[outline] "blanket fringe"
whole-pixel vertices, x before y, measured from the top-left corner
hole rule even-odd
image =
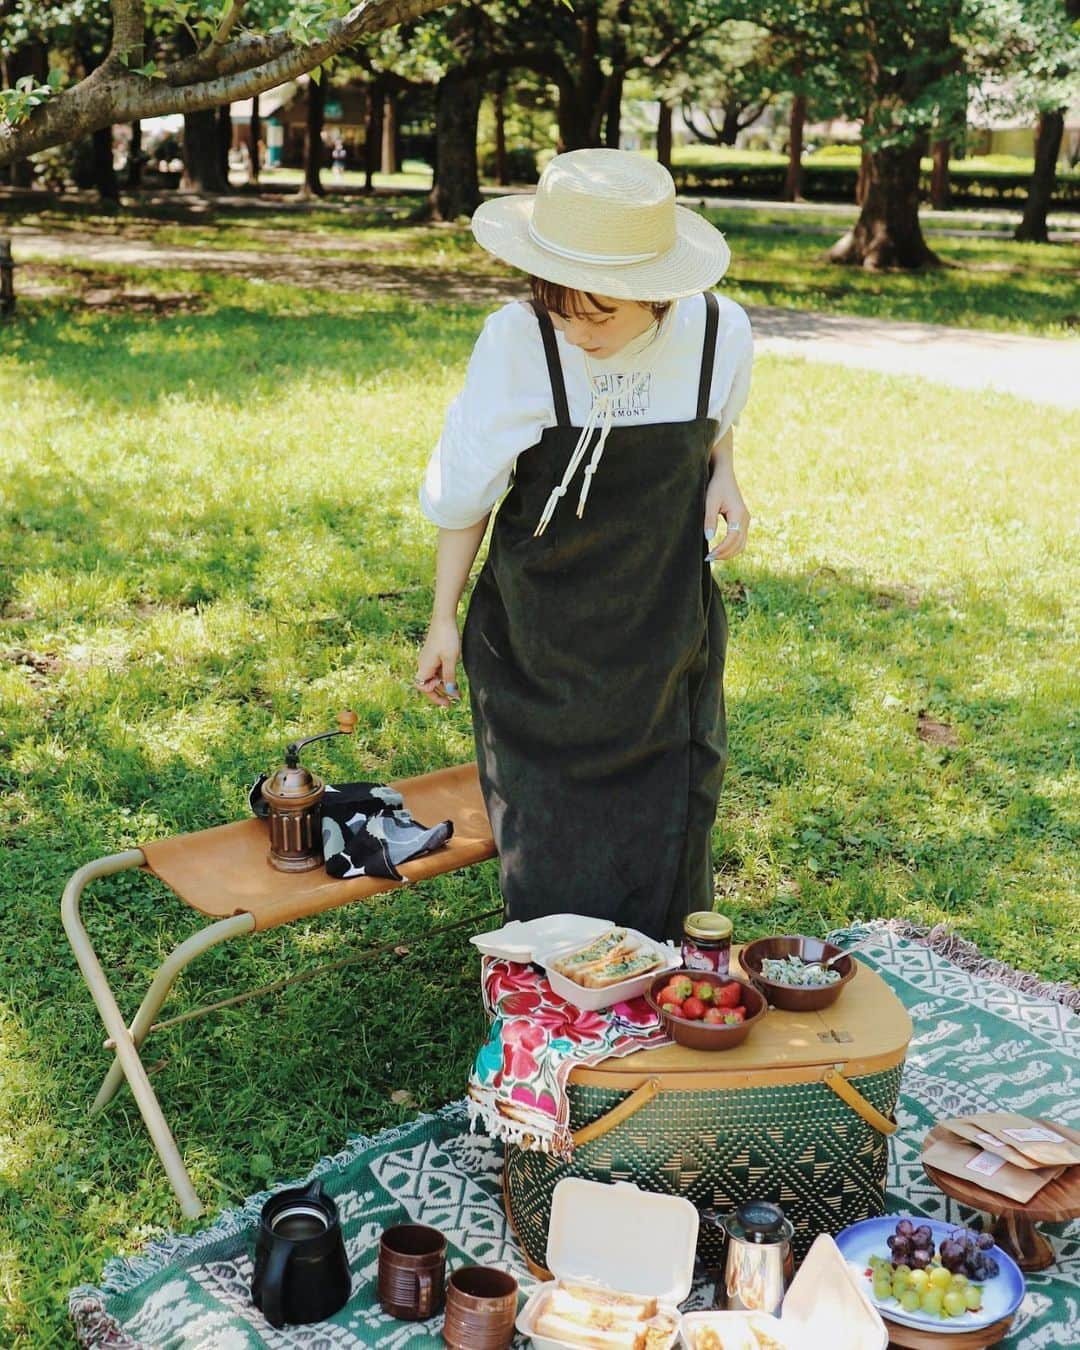
[[[1001,961],[985,957],[975,944],[961,937],[944,923],[929,927],[919,926],[902,919],[887,919],[860,923],[829,933],[828,940],[842,943],[844,939],[852,940],[876,931],[889,931],[903,938],[919,942],[942,955],[967,972],[1021,991],[1033,997],[1059,1003],[1080,1014],[1080,987],[1066,982],[1046,981],[1036,974],[1016,969]]]

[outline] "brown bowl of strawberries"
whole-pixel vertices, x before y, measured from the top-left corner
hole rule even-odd
[[[658,976],[644,997],[659,1016],[665,1028],[675,1041],[690,1048],[704,1050],[726,1050],[741,1044],[748,1036],[753,1025],[767,1013],[767,1000],[753,985],[741,979],[704,971],[681,969]]]

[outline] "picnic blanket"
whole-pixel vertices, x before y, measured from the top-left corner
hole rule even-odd
[[[133,1257],[108,1262],[99,1287],[83,1286],[70,1293],[69,1308],[82,1345],[120,1350],[292,1350],[324,1350],[376,1346],[394,1350],[439,1350],[441,1321],[398,1324],[382,1314],[374,1298],[378,1235],[390,1223],[415,1220],[441,1228],[448,1236],[450,1265],[490,1262],[516,1273],[524,1294],[533,1285],[503,1214],[501,1190],[502,1144],[469,1132],[466,1106],[459,1103],[372,1138],[356,1138],[339,1155],[319,1161],[308,1177],[320,1176],[339,1205],[353,1274],[353,1294],[346,1308],[324,1324],[273,1331],[248,1301],[255,1227],[265,1192],[192,1237],[165,1236]],[[960,949],[955,961],[908,929],[879,925],[844,932],[842,942],[873,931],[876,940],[860,955],[896,990],[916,1023],[897,1108],[900,1129],[890,1144],[889,1210],[915,1212],[954,1223],[972,1216],[930,1185],[918,1161],[920,1142],[936,1118],[999,1106],[1080,1126],[1080,1019],[1064,1004],[1070,991],[1016,987],[1007,971],[994,978]],[[1080,1344],[1080,1220],[1040,1228],[1055,1246],[1056,1265],[1029,1277],[1024,1301],[1004,1345],[1009,1350],[1054,1350]],[[685,1309],[712,1306],[713,1290],[700,1271]]]
[[[554,992],[545,974],[536,967],[499,958],[484,957],[481,979],[484,1006],[492,1020],[488,1039],[480,1049],[469,1078],[467,1101],[470,1121],[498,1139],[569,1157],[572,1153],[567,1085],[572,1069],[668,1043],[670,1039],[659,1018],[641,996],[601,1011],[580,1010]]]

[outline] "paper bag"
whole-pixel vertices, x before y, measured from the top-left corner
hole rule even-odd
[[[1047,1184],[1061,1174],[1064,1168],[1060,1167],[1027,1170],[1014,1166],[998,1155],[951,1135],[930,1143],[921,1154],[924,1163],[1021,1204],[1026,1203]]]
[[[1080,1134],[1068,1127],[1039,1121],[1014,1113],[1001,1112],[997,1113],[982,1113],[971,1116],[966,1119],[1042,1166],[1067,1166],[1080,1164]]]
[[[941,1126],[960,1138],[978,1145],[984,1150],[996,1154],[1015,1166],[1025,1169],[1038,1169],[1040,1164],[1010,1145],[1005,1143],[976,1123],[977,1117],[947,1119],[939,1122]]]

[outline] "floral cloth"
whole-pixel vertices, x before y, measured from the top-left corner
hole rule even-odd
[[[554,993],[542,969],[489,956],[483,960],[481,980],[485,1007],[492,1021],[489,1037],[479,1052],[469,1079],[467,1103],[472,1129],[480,1123],[491,1136],[568,1158],[573,1150],[566,1085],[572,1069],[670,1042],[659,1018],[641,996],[598,1012],[581,1010]]]

